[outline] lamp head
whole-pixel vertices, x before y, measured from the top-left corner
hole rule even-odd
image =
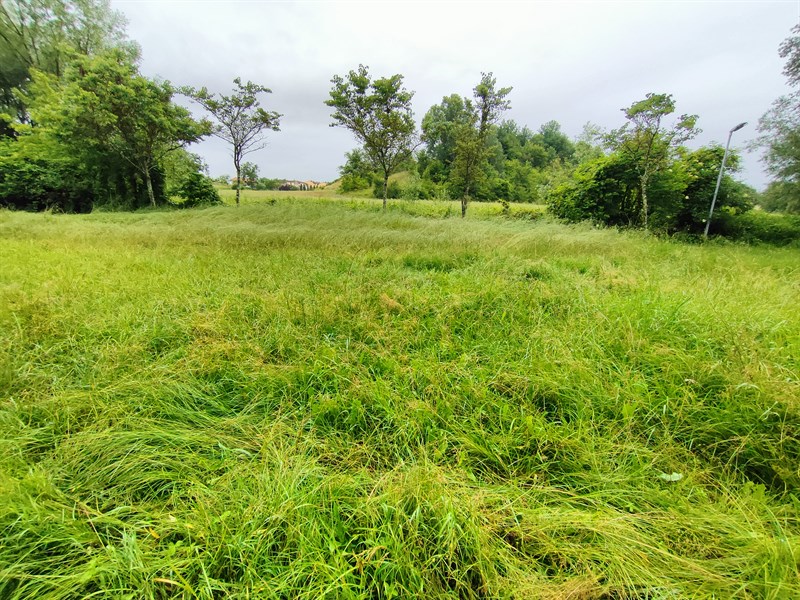
[[[741,129],[748,124],[746,123],[748,122],[742,122],[730,130],[731,133],[735,132]]]

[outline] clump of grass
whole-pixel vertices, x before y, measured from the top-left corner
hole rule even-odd
[[[368,200],[279,197],[276,203],[140,214],[40,215],[0,212],[0,254],[7,257],[0,280],[0,598],[320,598],[563,598],[800,597],[800,471],[800,392],[797,249],[683,245],[628,233],[470,213],[469,219],[440,219],[444,204],[404,203],[383,215]]]

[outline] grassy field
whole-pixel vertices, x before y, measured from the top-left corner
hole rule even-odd
[[[800,251],[726,244],[686,245],[633,233],[495,216],[499,206],[472,204],[468,219],[446,218],[448,204],[393,201],[385,215],[368,199],[340,200],[246,191],[242,206],[180,211],[77,215],[0,213],[0,599],[111,598],[531,598],[556,599],[799,598],[800,589]]]
[[[382,211],[382,201],[374,198],[371,190],[363,190],[347,195],[338,195],[335,184],[326,188],[306,191],[279,191],[245,190],[241,192],[240,205],[259,205],[279,202],[286,203],[308,200],[314,200],[318,203],[327,203],[365,211],[378,212]],[[441,218],[460,217],[461,213],[460,200],[447,201],[435,200],[409,200],[396,199],[387,201],[387,212],[412,215]],[[543,205],[520,203],[509,203],[507,217],[535,219],[544,215],[547,208]],[[504,216],[502,203],[498,202],[472,202],[468,209],[469,216],[482,218],[496,216]],[[235,190],[223,187],[216,187],[225,205],[235,205]]]

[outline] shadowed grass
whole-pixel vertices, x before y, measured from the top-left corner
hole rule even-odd
[[[370,201],[294,197],[267,203],[187,211],[76,215],[0,214],[0,598],[790,598],[800,596],[800,367],[800,262],[797,250],[715,245],[687,246],[629,233],[498,217],[472,208],[468,219],[440,219],[444,204],[400,203],[383,215]]]

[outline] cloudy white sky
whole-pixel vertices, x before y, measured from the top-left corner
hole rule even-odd
[[[128,17],[128,34],[142,46],[144,74],[228,94],[237,75],[272,88],[273,93],[264,97],[265,107],[283,114],[281,131],[270,135],[268,147],[247,158],[259,165],[262,177],[335,180],[345,152],[356,145],[348,131],[328,127],[330,110],[324,105],[333,74],[343,74],[363,62],[375,77],[403,73],[407,89],[415,91],[414,108],[418,122],[430,107],[452,92],[468,96],[483,71],[493,71],[500,86],[513,86],[508,117],[533,129],[555,118],[569,136],[577,136],[588,121],[610,129],[622,124],[620,109],[654,91],[674,94],[678,113],[698,113],[703,131],[696,143],[725,142],[729,128],[744,120],[750,124],[734,135],[734,146],[741,148],[755,135],[755,124],[774,99],[788,91],[777,48],[800,18],[800,0],[583,2],[453,2],[311,1],[299,2],[212,0],[112,0],[112,6]],[[204,157],[213,175],[233,173],[228,148],[218,140],[207,140],[192,149]],[[757,154],[746,154],[741,179],[761,189],[767,181]]]

